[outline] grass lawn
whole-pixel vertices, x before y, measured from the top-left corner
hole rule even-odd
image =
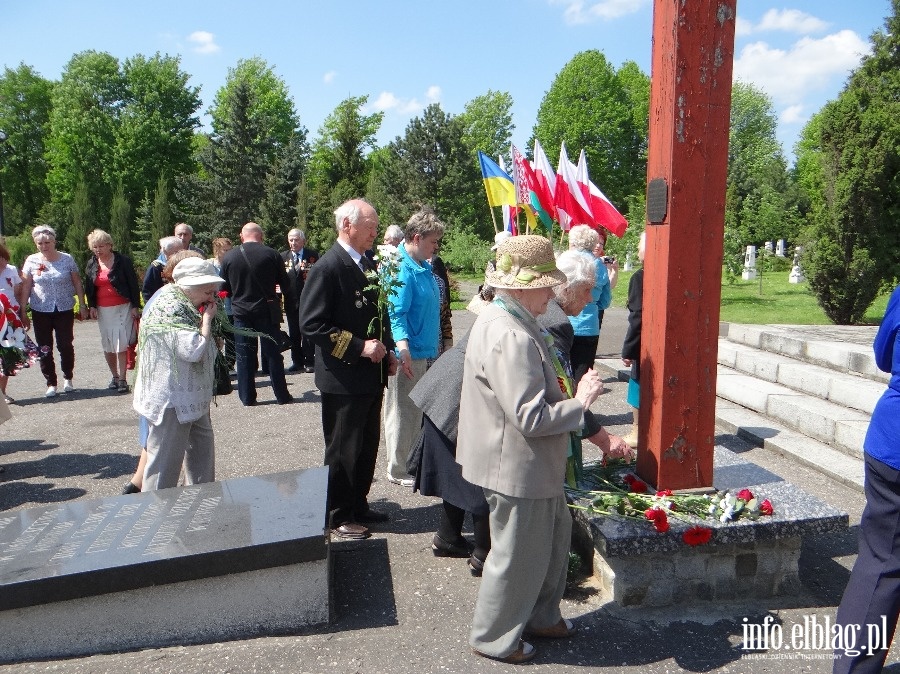
[[[720,320],[726,322],[757,324],[824,325],[831,324],[806,283],[792,285],[788,280],[788,272],[771,272],[763,276],[761,293],[759,279],[751,281],[736,280],[733,284],[723,283]],[[865,315],[864,324],[879,324],[882,318],[891,292],[887,292],[878,296]],[[618,284],[613,294],[613,306],[625,307],[627,298],[628,282],[633,272],[620,272]]]
[[[761,294],[759,279],[752,281],[737,280],[734,284],[723,283],[720,320],[726,322],[757,324],[822,325],[831,324],[806,284],[789,284],[787,271],[764,273]],[[891,292],[887,292],[878,296],[864,317],[864,324],[880,324]],[[625,307],[629,280],[633,272],[620,272],[618,284],[613,293],[613,306]],[[454,274],[454,279],[467,279],[479,284],[483,280],[482,276]],[[454,303],[453,308],[465,308],[465,302]]]

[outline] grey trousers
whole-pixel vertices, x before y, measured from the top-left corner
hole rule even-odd
[[[209,411],[193,422],[179,423],[175,408],[167,408],[159,425],[150,424],[147,445],[148,454],[142,488],[144,492],[177,486],[182,464],[184,464],[185,484],[189,485],[215,481],[214,438]]]
[[[414,377],[410,380],[399,369],[396,376],[390,377],[385,394],[383,410],[383,421],[387,459],[387,474],[397,479],[410,479],[405,466],[413,444],[420,434],[422,423],[422,413],[409,397],[409,393],[427,371],[427,359],[413,359],[411,364]]]
[[[469,643],[477,651],[493,657],[504,657],[514,652],[525,628],[540,629],[556,625],[562,618],[559,606],[565,589],[572,524],[572,518],[560,486],[560,496],[547,499],[530,499],[507,496],[484,488],[489,507],[492,547],[485,563],[482,580],[477,598]]]

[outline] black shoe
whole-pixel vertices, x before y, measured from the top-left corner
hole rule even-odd
[[[289,396],[283,399],[277,400],[278,405],[283,405],[290,404],[294,402],[294,397],[289,395]]]
[[[390,517],[385,513],[384,513],[369,509],[364,513],[354,515],[354,521],[362,523],[381,523],[389,521]]]
[[[125,485],[122,490],[122,494],[125,495],[141,492],[141,488],[136,486],[129,480]]]
[[[298,373],[303,371],[305,369],[300,366],[292,364],[289,368],[286,369],[286,372],[291,373]]]
[[[469,557],[472,553],[473,546],[461,536],[457,541],[449,542],[444,539],[436,533],[433,538],[432,547],[433,555],[440,557],[446,557],[465,558]]]
[[[303,371],[306,373],[314,373],[315,371],[315,367],[311,365],[306,365],[308,366],[304,366]]]

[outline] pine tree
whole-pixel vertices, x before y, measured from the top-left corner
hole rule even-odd
[[[113,240],[114,249],[127,256],[131,256],[131,216],[129,203],[125,195],[124,186],[120,180],[113,195],[110,212],[110,234]]]
[[[266,187],[265,196],[261,205],[261,224],[266,239],[271,242],[284,240],[289,230],[294,227],[296,216],[297,192],[302,180],[308,157],[308,147],[305,141],[305,134],[301,132],[294,135],[288,144],[281,148],[276,160],[266,178]]]
[[[65,249],[76,261],[80,270],[83,270],[88,257],[88,251],[86,238],[89,232],[96,228],[94,217],[95,210],[91,203],[88,183],[82,179],[76,184],[72,203],[70,207],[71,223],[67,230],[64,242]]]
[[[231,236],[247,222],[257,219],[265,192],[267,168],[267,154],[273,142],[271,138],[262,138],[259,124],[251,114],[254,103],[252,90],[246,82],[237,82],[229,92],[225,100],[224,114],[219,121],[219,132],[211,137],[208,147],[201,153],[200,161],[206,177],[205,198],[209,200],[205,207],[211,223],[210,237]]]

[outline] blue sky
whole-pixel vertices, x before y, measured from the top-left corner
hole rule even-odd
[[[251,3],[228,0],[78,0],[12,0],[4,3],[0,25],[0,65],[14,67],[24,61],[46,78],[57,79],[73,54],[88,49],[108,52],[122,60],[135,54],[178,54],[192,84],[200,87],[204,113],[238,59],[261,56],[287,84],[302,122],[314,137],[325,117],[348,95],[369,95],[369,109],[386,112],[379,142],[385,143],[402,134],[408,121],[435,100],[449,113],[460,113],[466,102],[490,89],[509,92],[514,100],[514,142],[523,147],[531,132],[540,102],[559,70],[580,50],[600,49],[615,68],[632,59],[649,75],[653,0],[459,0],[452,2],[397,0],[258,1]],[[804,123],[828,100],[834,99],[868,47],[868,38],[890,11],[889,0],[838,1],[834,0],[739,0],[734,75],[757,85],[772,97],[779,120],[779,137],[788,156]]]

